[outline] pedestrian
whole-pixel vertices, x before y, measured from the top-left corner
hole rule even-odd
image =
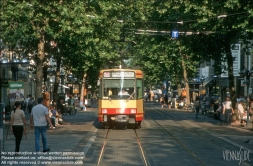
[[[164,100],[164,96],[162,95],[160,98],[161,108],[163,108],[165,104]]]
[[[28,113],[29,112],[28,105],[30,99],[30,95],[27,95],[26,99],[25,100],[25,113]]]
[[[234,112],[232,106],[232,102],[231,102],[229,97],[227,97],[225,102],[224,103],[224,108],[223,112],[225,112],[225,119],[227,123],[227,125],[231,125],[231,117]]]
[[[42,138],[43,148],[43,152],[47,152],[50,151],[50,150],[47,145],[47,139],[46,134],[47,126],[47,122],[49,123],[50,127],[53,127],[49,114],[48,108],[43,105],[43,98],[38,98],[38,104],[32,108],[32,110],[30,118],[30,125],[32,129],[34,129],[35,140],[35,144],[36,152],[39,152],[40,150],[40,135]]]
[[[23,133],[26,129],[26,123],[25,114],[23,110],[21,110],[21,102],[17,101],[16,101],[14,105],[14,108],[12,112],[11,113],[11,117],[10,126],[13,133],[15,137],[15,151],[17,155],[20,150],[20,144],[22,139]]]
[[[154,93],[151,89],[150,91],[150,101],[153,101],[154,99]]]
[[[32,97],[30,97],[30,99],[28,103],[28,113],[31,113],[32,109],[34,105],[34,98]]]
[[[198,95],[195,99],[194,103],[196,115],[195,113],[196,116],[196,119],[198,119],[199,112],[200,106],[200,101]]]
[[[165,106],[168,106],[168,95],[166,93],[164,97],[164,102]]]
[[[54,127],[50,127],[54,129],[56,127],[56,123],[58,123],[56,116],[56,111],[54,106],[52,104],[49,109],[49,116],[51,120],[51,122],[53,126]]]
[[[242,103],[244,103],[240,100],[238,104],[238,112],[240,117],[241,123],[240,121],[241,125],[242,127],[245,123],[243,118],[246,114],[245,110],[244,109]]]
[[[83,99],[81,99],[79,105],[82,111],[86,111],[86,107],[83,101]]]

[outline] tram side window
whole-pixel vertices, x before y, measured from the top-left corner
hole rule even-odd
[[[136,83],[137,89],[137,99],[139,99],[143,98],[143,81],[141,79],[137,79],[137,85]]]

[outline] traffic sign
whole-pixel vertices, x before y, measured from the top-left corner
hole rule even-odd
[[[178,36],[178,31],[172,31],[172,38],[177,38]]]
[[[2,79],[1,84],[2,87],[9,87],[8,80],[4,79]]]

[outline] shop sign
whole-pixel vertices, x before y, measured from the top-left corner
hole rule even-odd
[[[9,88],[12,89],[23,89],[23,82],[9,82]]]

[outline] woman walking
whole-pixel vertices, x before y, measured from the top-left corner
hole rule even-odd
[[[162,95],[160,98],[161,108],[163,108],[165,104],[164,96]]]
[[[200,104],[199,97],[197,96],[194,102],[195,109],[196,113],[196,119],[198,119],[199,112],[200,106]]]
[[[15,137],[15,151],[17,155],[20,149],[20,144],[22,139],[23,131],[26,130],[26,122],[25,115],[23,110],[21,110],[21,102],[17,101],[14,105],[14,109],[11,113],[11,120],[10,124],[11,126],[11,130],[12,130]]]

